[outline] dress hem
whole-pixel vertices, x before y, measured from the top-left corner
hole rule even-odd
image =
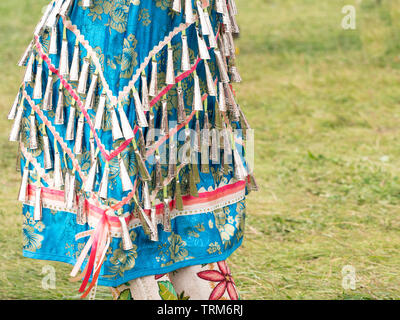
[[[98,279],[98,286],[117,287],[127,282],[141,277],[168,273],[174,271],[178,269],[196,265],[212,263],[225,260],[237,249],[241,246],[243,239],[240,239],[236,244],[222,254],[212,255],[205,257],[193,259],[177,262],[170,266],[166,266],[161,268],[141,270],[142,271],[136,271],[123,277],[117,280]],[[54,255],[48,254],[42,254],[25,250],[23,250],[23,257],[30,258],[38,260],[53,261],[61,262],[73,265],[76,263],[76,259],[63,256]]]

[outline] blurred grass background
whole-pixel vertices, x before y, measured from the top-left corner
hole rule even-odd
[[[400,218],[399,214],[400,194],[399,106],[400,100],[400,1],[354,0],[236,0],[240,11],[238,18],[242,33],[237,43],[239,50],[238,61],[243,81],[237,88],[240,103],[255,131],[256,141],[256,158],[255,169],[261,191],[250,195],[248,202],[247,232],[243,246],[231,257],[230,264],[243,299],[399,299],[400,250]],[[1,0],[0,5],[0,127],[0,168],[0,299],[75,299],[78,285],[67,282],[70,266],[59,263],[34,261],[22,257],[21,222],[20,204],[16,200],[20,178],[15,169],[17,146],[7,141],[11,123],[5,120],[24,72],[15,65],[31,38],[34,27],[47,0]],[[47,264],[54,266],[57,272],[57,289],[45,291],[41,287],[41,267]],[[355,5],[357,12],[357,30],[343,30],[341,25],[343,5]],[[357,279],[355,291],[342,288],[342,268],[347,265],[355,267]],[[97,299],[110,299],[108,289],[100,288]]]

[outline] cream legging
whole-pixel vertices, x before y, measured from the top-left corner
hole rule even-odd
[[[111,288],[112,294],[114,299],[129,300],[185,300],[189,299],[194,300],[235,300],[239,299],[238,293],[230,271],[225,261],[220,262],[193,266],[184,268],[162,275],[155,275],[138,278],[116,288]]]

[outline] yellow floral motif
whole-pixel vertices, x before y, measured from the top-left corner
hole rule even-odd
[[[174,263],[186,260],[193,257],[188,256],[188,252],[186,248],[187,243],[183,240],[182,240],[181,236],[173,232],[168,238],[168,243],[159,244],[158,248],[159,252],[158,257],[156,257],[156,261],[161,263],[162,267],[171,265]]]
[[[169,246],[171,260],[173,260],[173,262],[177,262],[185,260],[185,259],[188,255],[188,251],[185,249],[186,243],[187,242],[183,241],[180,235],[174,233],[173,232],[169,238],[168,236],[168,240],[170,243],[170,248]]]
[[[129,10],[129,5],[132,3],[136,5],[138,1],[126,0],[94,0],[93,6],[89,7],[90,12],[88,15],[94,21],[97,19],[102,20],[102,14],[108,15],[109,19],[108,23],[104,24],[117,32],[122,33],[126,31],[127,22],[127,18]],[[80,1],[78,5],[82,6],[82,1]],[[82,8],[85,10],[88,8]]]
[[[225,246],[226,247],[230,244],[236,230],[235,225],[234,227],[235,221],[231,219],[229,206],[228,208],[228,206],[222,209],[218,209],[214,211],[215,221],[216,226],[219,231],[220,235],[222,241]]]
[[[141,21],[144,26],[148,26],[151,23],[149,11],[148,9],[142,9],[139,14],[138,21]]]
[[[213,254],[217,252],[217,253],[221,254],[221,250],[220,246],[218,242],[213,242],[215,243],[210,243],[208,248],[207,251],[209,254]]]
[[[113,265],[107,269],[111,274],[106,276],[112,278],[113,278],[119,275],[122,277],[125,271],[132,270],[130,269],[134,268],[137,256],[137,247],[134,243],[132,250],[124,250],[122,247],[122,241],[120,241],[119,248],[113,251],[113,254],[109,261]],[[134,241],[136,238],[136,232],[132,230],[130,233],[131,240]]]
[[[36,222],[32,217],[29,211],[23,216],[23,225],[22,223],[23,231],[23,249],[34,252],[41,248],[44,237],[35,231],[42,232],[46,226],[40,221]]]
[[[127,39],[124,39],[124,43],[121,61],[121,77],[124,78],[130,79],[132,76],[134,68],[137,64],[137,52],[135,51],[137,43],[137,41],[134,35],[130,35]]]
[[[162,9],[163,10],[167,10],[165,9],[170,8],[172,1],[173,0],[156,0],[156,6]]]

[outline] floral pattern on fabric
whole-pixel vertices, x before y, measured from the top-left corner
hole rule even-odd
[[[222,261],[217,263],[219,271],[213,270],[202,271],[197,274],[200,278],[209,281],[218,283],[213,290],[210,295],[209,300],[218,300],[224,295],[225,291],[227,291],[231,300],[238,300],[238,294],[235,285],[234,281],[229,268],[225,261]]]
[[[41,234],[45,226],[41,221],[36,222],[30,212],[26,212],[23,217],[23,222],[22,226],[23,234],[23,249],[28,250],[34,252],[41,248],[43,239],[44,239],[43,235]]]

